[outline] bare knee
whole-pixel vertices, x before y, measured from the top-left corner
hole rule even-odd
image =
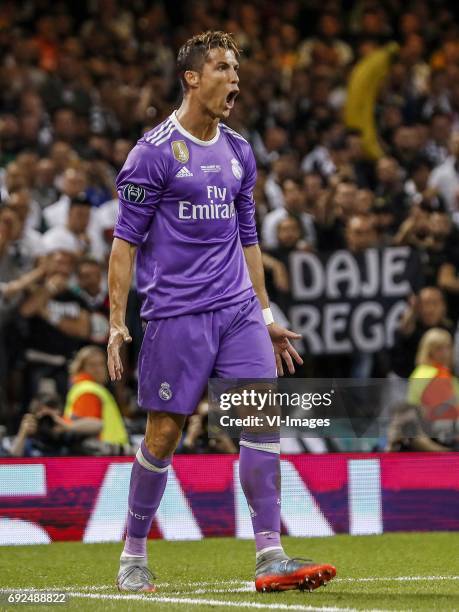
[[[180,440],[182,431],[186,417],[182,415],[160,412],[150,412],[148,415],[145,439],[145,443],[149,452],[159,459],[163,459],[172,455],[176,448]]]

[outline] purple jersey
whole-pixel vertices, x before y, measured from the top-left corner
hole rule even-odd
[[[131,151],[117,179],[117,186],[120,205],[114,235],[138,246],[137,259],[137,287],[142,299],[141,318],[148,320],[210,311],[243,301],[254,295],[241,245],[248,246],[258,242],[254,218],[255,206],[252,193],[256,180],[256,165],[250,145],[244,138],[223,124],[219,125],[216,135],[211,141],[200,141],[182,127],[173,113],[168,119],[146,134]]]

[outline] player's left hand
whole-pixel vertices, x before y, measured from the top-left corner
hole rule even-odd
[[[109,341],[108,340],[107,352],[108,358],[107,362],[110,379],[113,381],[121,380],[123,370],[123,366],[120,351],[122,346],[125,342],[129,344],[132,340],[127,327],[123,324],[112,324],[110,328]]]
[[[303,360],[289,340],[300,339],[301,335],[287,329],[275,323],[268,324],[268,329],[273,345],[275,355],[278,374],[280,376],[284,376],[283,360],[287,366],[289,373],[293,374],[295,371],[295,367],[293,360],[300,365],[303,364]]]

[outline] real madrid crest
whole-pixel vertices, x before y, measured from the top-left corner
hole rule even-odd
[[[243,172],[242,173],[242,168],[239,162],[236,158],[232,158],[231,161],[231,167],[233,174],[237,180],[241,179]]]
[[[172,391],[169,383],[165,382],[162,382],[160,386],[158,393],[159,397],[164,401],[169,401],[172,397]]]
[[[173,141],[171,144],[173,154],[176,160],[182,163],[188,162],[189,158],[189,151],[185,141],[181,140]]]

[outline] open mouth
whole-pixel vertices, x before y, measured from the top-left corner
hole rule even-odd
[[[226,102],[227,106],[232,107],[234,104],[235,98],[236,98],[238,94],[238,90],[233,90],[228,94],[226,98]]]

